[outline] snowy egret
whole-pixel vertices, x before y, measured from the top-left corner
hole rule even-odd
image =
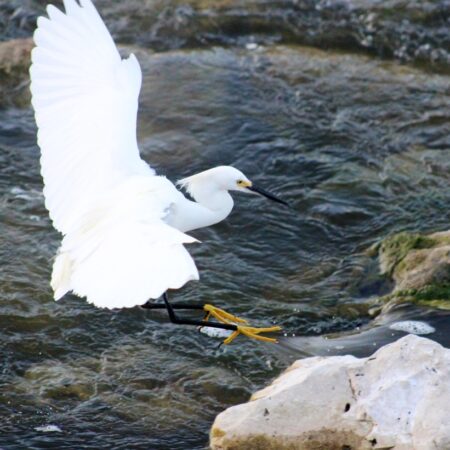
[[[32,52],[31,81],[32,102],[38,129],[38,141],[41,151],[41,171],[44,181],[45,203],[55,228],[62,233],[63,239],[54,263],[51,282],[56,301],[71,291],[96,306],[107,308],[122,308],[140,305],[151,309],[165,307],[173,323],[219,328],[234,331],[224,342],[229,343],[240,333],[259,340],[276,341],[259,333],[278,331],[279,327],[255,328],[248,326],[246,321],[211,305],[173,305],[168,301],[167,290],[181,288],[186,282],[200,278],[194,261],[183,245],[195,242],[186,232],[218,223],[230,215],[234,202],[228,191],[257,193],[280,203],[286,202],[257,187],[239,170],[226,166],[216,167],[184,179],[179,182],[195,201],[188,200],[166,177],[156,175],[155,171],[140,158],[136,136],[136,120],[142,75],[140,66],[133,53],[126,59],[121,58],[111,36],[91,0],[64,0],[65,13],[50,4],[47,8],[48,17],[39,17],[34,37],[36,46]],[[201,309],[207,316],[197,321],[179,318],[175,313],[176,309]],[[165,304],[149,302],[162,296]],[[211,315],[219,322],[207,321]]]

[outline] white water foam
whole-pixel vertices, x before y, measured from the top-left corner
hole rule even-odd
[[[419,335],[424,335],[433,333],[436,331],[435,328],[425,322],[419,321],[398,321],[400,322],[395,322],[389,325],[389,329],[397,331],[401,331],[412,334]]]

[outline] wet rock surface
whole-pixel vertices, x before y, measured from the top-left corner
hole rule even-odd
[[[211,449],[216,450],[226,450],[248,448],[255,450],[321,450],[344,449],[441,450],[450,446],[450,421],[446,406],[450,400],[450,391],[447,380],[450,375],[450,351],[430,340],[410,335],[382,348],[370,357],[359,359],[349,356],[323,358],[319,357],[298,360],[269,386],[253,395],[248,403],[229,408],[217,417],[211,430]]]

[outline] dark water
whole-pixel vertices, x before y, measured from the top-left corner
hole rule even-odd
[[[366,247],[398,230],[435,231],[448,229],[450,196],[450,136],[449,78],[430,66],[425,70],[346,51],[322,51],[296,45],[267,45],[247,50],[241,34],[224,29],[220,47],[206,42],[194,49],[170,50],[175,35],[154,34],[167,44],[158,54],[144,48],[148,43],[138,26],[134,41],[123,31],[133,22],[135,3],[129,2],[129,15],[119,20],[118,11],[126,11],[128,2],[113,5],[102,1],[116,34],[124,41],[143,45],[133,47],[145,73],[139,121],[139,140],[143,157],[172,180],[221,164],[231,164],[293,204],[290,210],[252,196],[237,197],[235,210],[224,223],[194,233],[203,244],[189,247],[199,267],[202,282],[189,284],[172,296],[174,301],[210,302],[248,318],[256,325],[281,324],[286,335],[277,346],[240,340],[218,350],[218,341],[186,328],[171,326],[163,313],[135,309],[111,312],[97,309],[70,295],[55,304],[48,283],[59,236],[53,231],[43,203],[32,110],[0,109],[0,345],[1,349],[0,406],[0,447],[5,449],[42,448],[67,449],[201,449],[207,446],[209,428],[216,414],[229,406],[247,400],[251,392],[269,382],[292,361],[305,355],[350,352],[364,356],[380,345],[402,335],[384,326],[394,319],[424,319],[438,329],[431,337],[449,345],[446,329],[450,323],[449,312],[403,305],[374,320],[368,313],[372,300],[390,288],[377,274],[376,263],[363,254]],[[9,23],[8,34],[27,34],[30,18],[43,4],[29,1]],[[267,2],[248,2],[266,9],[265,18],[287,2],[276,2],[272,12]],[[62,431],[44,432],[35,428],[54,424]],[[162,7],[163,2],[144,2],[144,8]],[[332,332],[337,340],[323,339]]]

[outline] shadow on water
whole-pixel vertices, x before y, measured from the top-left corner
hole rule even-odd
[[[169,449],[204,448],[212,418],[226,407],[247,400],[251,392],[265,384],[296,358],[310,354],[337,354],[349,351],[362,356],[402,334],[388,329],[390,320],[424,319],[438,329],[434,337],[445,344],[449,313],[406,305],[372,321],[369,311],[372,300],[390,288],[377,274],[376,264],[363,253],[369,246],[390,233],[401,230],[434,231],[448,229],[450,139],[448,77],[362,56],[285,45],[244,48],[208,48],[157,53],[133,47],[144,69],[138,137],[144,159],[174,180],[218,164],[231,164],[241,169],[251,178],[291,202],[290,210],[253,196],[236,196],[236,208],[226,222],[194,233],[203,244],[189,246],[201,273],[201,283],[191,283],[173,295],[174,301],[212,302],[261,325],[276,322],[285,329],[279,346],[260,345],[240,339],[230,347],[217,348],[218,342],[188,329],[169,325],[164,314],[136,309],[111,312],[97,309],[70,295],[55,304],[48,284],[52,259],[59,242],[44,209],[32,110],[0,109],[0,285],[1,289],[0,340],[1,351],[0,408],[2,419],[1,447],[7,449],[36,448],[138,448]],[[45,433],[35,428],[55,424],[61,431]],[[115,30],[120,36],[122,23],[118,20]],[[121,6],[108,6],[106,14]]]

